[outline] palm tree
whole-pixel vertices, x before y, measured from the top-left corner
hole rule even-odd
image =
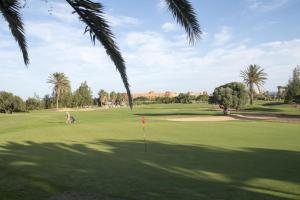
[[[246,85],[249,87],[250,95],[250,102],[251,106],[253,104],[254,92],[254,87],[256,86],[259,92],[261,91],[261,88],[265,82],[265,81],[267,78],[267,74],[265,73],[263,68],[262,68],[258,65],[252,64],[254,65],[250,65],[246,70],[242,71],[241,72],[241,76]]]
[[[101,89],[98,93],[99,97],[99,102],[101,107],[105,104],[107,103],[109,96],[108,92],[104,91],[106,90]]]
[[[59,99],[61,96],[63,94],[69,91],[70,89],[70,81],[68,80],[68,76],[67,78],[64,73],[58,72],[54,72],[56,73],[51,74],[48,79],[47,83],[48,83],[52,84],[53,88],[53,93],[56,99],[56,108],[58,111],[58,105]]]
[[[109,25],[104,17],[104,9],[102,4],[98,2],[96,3],[91,0],[65,0],[73,9],[78,15],[80,20],[86,25],[85,32],[89,32],[93,45],[97,39],[103,46],[119,72],[128,95],[130,107],[132,107],[132,98],[129,86],[128,78],[127,78],[125,62],[117,45],[114,39],[114,36]],[[184,27],[190,42],[193,43],[198,39],[202,33],[194,10],[189,0],[164,0],[168,8],[177,22]],[[0,11],[9,25],[12,34],[18,43],[23,55],[24,61],[26,65],[30,62],[29,61],[22,19],[20,13],[22,7],[21,0],[0,0]]]
[[[108,96],[110,96],[110,100],[114,106],[116,101],[117,95],[118,94],[114,91],[113,91],[109,93],[111,94]]]

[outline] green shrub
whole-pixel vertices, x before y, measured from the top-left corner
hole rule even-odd
[[[241,109],[243,107],[247,104],[249,97],[248,92],[245,87],[246,86],[242,83],[236,82],[232,82],[215,88],[213,95],[213,102],[220,105],[220,107],[224,109],[224,113],[226,113],[229,108],[233,108],[237,110]]]
[[[5,113],[20,112],[24,112],[26,109],[25,104],[21,97],[17,96],[15,96],[11,93],[3,91],[1,91],[0,94],[0,113]]]

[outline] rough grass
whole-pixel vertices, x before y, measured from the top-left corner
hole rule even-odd
[[[192,199],[217,200],[221,199],[236,200],[275,200],[300,199],[300,125],[296,124],[256,121],[204,122],[171,122],[159,119],[163,117],[176,116],[218,115],[221,111],[216,111],[213,106],[204,105],[154,105],[129,109],[125,108],[110,110],[71,113],[79,120],[77,124],[68,126],[64,122],[64,113],[59,113],[47,111],[8,115],[0,115],[0,199],[6,200],[77,199],[84,199],[86,193],[86,199]],[[147,152],[144,152],[143,134],[140,122],[140,117],[143,113],[146,117],[146,130],[148,143]],[[289,108],[278,112],[290,113],[294,114],[298,112]]]

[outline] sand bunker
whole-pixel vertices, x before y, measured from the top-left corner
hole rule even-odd
[[[287,122],[296,123],[300,123],[300,118],[292,117],[282,117],[278,116],[260,115],[253,115],[235,114],[231,114],[233,115],[223,116],[204,116],[190,117],[170,118],[169,118],[165,120],[172,121],[187,121],[194,122],[192,121],[209,122],[227,121],[244,120],[255,120],[274,121]]]
[[[166,120],[171,121],[199,121],[206,122],[223,121],[227,121],[238,120],[238,119],[228,116],[201,116],[199,117],[189,117],[173,118],[169,118]]]
[[[59,110],[53,109],[52,110],[56,112],[65,112],[69,111],[67,112],[76,111],[91,111],[100,110],[104,108],[59,108]]]

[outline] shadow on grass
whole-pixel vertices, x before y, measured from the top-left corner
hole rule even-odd
[[[243,111],[253,111],[258,112],[256,111],[261,112],[279,112],[283,110],[275,108],[261,107],[252,107],[250,108],[243,109]]]
[[[270,106],[283,105],[287,105],[283,102],[270,102],[262,104],[264,106]]]
[[[141,116],[221,116],[224,114],[220,112],[221,113],[200,113],[184,112],[168,112],[164,113],[139,113],[134,115]]]
[[[277,200],[296,199],[300,198],[299,186],[300,182],[300,153],[292,151],[254,148],[242,150],[231,150],[218,148],[210,146],[193,146],[154,142],[148,143],[148,152],[144,152],[143,142],[139,141],[111,141],[99,141],[87,144],[37,143],[28,141],[23,144],[11,142],[0,146],[0,198],[5,199],[35,200],[47,199],[54,195],[67,192],[74,192],[97,194],[112,199],[197,199],[210,200],[214,199],[247,200]],[[256,180],[265,180],[265,183],[255,184]]]
[[[274,113],[270,112],[272,113],[264,112],[266,113],[254,112],[249,111],[251,112],[249,112],[245,110],[241,110],[243,111],[233,112],[231,113],[234,114],[241,114],[247,116],[254,116],[252,115],[259,116],[266,116],[275,117],[292,118],[300,118],[300,114],[296,114],[282,113]]]

